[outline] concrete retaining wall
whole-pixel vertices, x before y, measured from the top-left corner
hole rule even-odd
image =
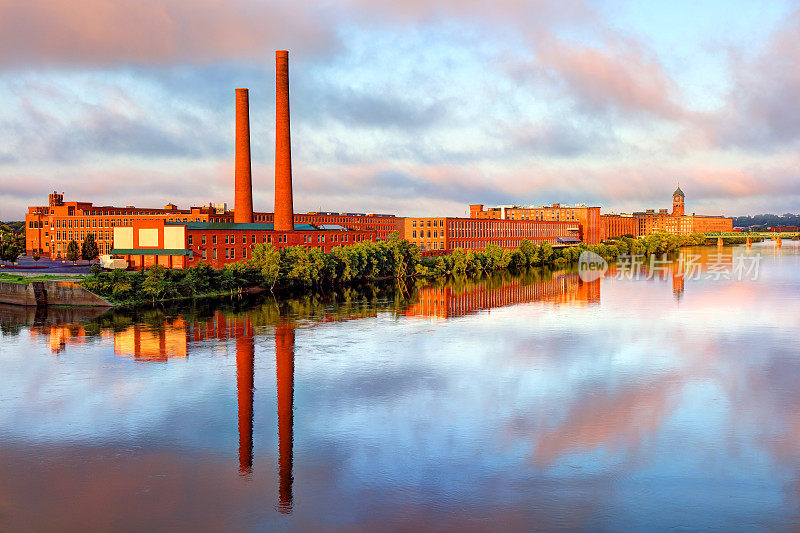
[[[41,281],[24,284],[0,282],[0,303],[5,303],[26,306],[45,306],[49,305],[70,306],[112,307],[112,304],[72,281]]]

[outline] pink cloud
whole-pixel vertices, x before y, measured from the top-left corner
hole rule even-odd
[[[491,25],[536,31],[546,31],[563,24],[582,24],[595,20],[593,9],[583,0],[501,0],[491,3],[475,0],[420,0],[377,2],[366,0],[347,0],[334,6],[309,0],[282,1],[232,0],[198,0],[191,2],[180,0],[75,0],[71,2],[52,2],[48,0],[0,0],[0,65],[24,66],[42,64],[107,66],[119,63],[166,64],[185,62],[205,64],[222,60],[246,60],[262,57],[273,48],[289,48],[294,51],[328,51],[338,45],[338,25],[349,22],[363,23],[422,24],[439,20],[459,20],[481,25]]]
[[[168,64],[183,61],[209,63],[223,59],[242,59],[261,57],[273,49],[291,45],[293,49],[325,49],[333,44],[333,32],[321,17],[315,17],[310,9],[304,11],[284,2],[269,4],[251,1],[197,0],[190,2],[179,0],[140,1],[136,0],[79,0],[68,2],[54,2],[47,0],[0,0],[0,64],[16,66],[39,62],[44,63],[76,65],[110,65],[118,63]]]
[[[536,78],[544,72],[554,81],[563,83],[580,106],[591,111],[601,111],[611,109],[627,112],[646,112],[672,120],[680,120],[686,113],[678,103],[679,92],[678,87],[652,52],[639,42],[612,36],[606,36],[601,46],[589,46],[565,41],[550,35],[534,34],[531,38],[535,59],[526,65],[515,68],[523,74],[528,69]]]

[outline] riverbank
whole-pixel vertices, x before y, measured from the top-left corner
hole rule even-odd
[[[476,275],[506,270],[513,272],[535,266],[552,266],[559,267],[577,262],[582,252],[591,251],[610,261],[623,254],[647,256],[672,252],[682,247],[703,244],[707,240],[704,234],[681,236],[658,233],[640,239],[623,237],[607,243],[555,249],[547,242],[538,244],[523,240],[519,248],[510,251],[491,244],[482,251],[456,249],[449,255],[424,259],[415,245],[394,235],[389,241],[361,243],[336,249],[326,254],[317,249],[307,250],[301,247],[276,248],[270,244],[258,244],[253,249],[251,259],[227,265],[218,271],[205,264],[182,270],[172,270],[156,265],[145,271],[104,271],[96,266],[81,285],[117,306],[133,307],[170,301],[232,295],[248,291],[263,290],[282,295],[302,293],[313,290],[322,291],[395,279],[404,282],[409,279],[425,280],[452,275]]]
[[[63,281],[47,280],[45,281],[35,281],[22,283],[18,282],[13,283],[0,281],[0,303],[31,307],[64,306],[110,307],[114,305],[74,281]]]

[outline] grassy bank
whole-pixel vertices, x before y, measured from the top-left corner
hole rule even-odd
[[[79,281],[85,278],[84,276],[49,274],[39,275],[24,275],[5,273],[0,273],[0,281],[7,282],[25,284],[32,282],[45,281],[62,280]]]

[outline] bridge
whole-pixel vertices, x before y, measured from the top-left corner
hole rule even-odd
[[[758,237],[766,239],[771,239],[779,237],[783,239],[791,239],[800,236],[800,232],[709,232],[704,235],[715,238],[720,237]]]

